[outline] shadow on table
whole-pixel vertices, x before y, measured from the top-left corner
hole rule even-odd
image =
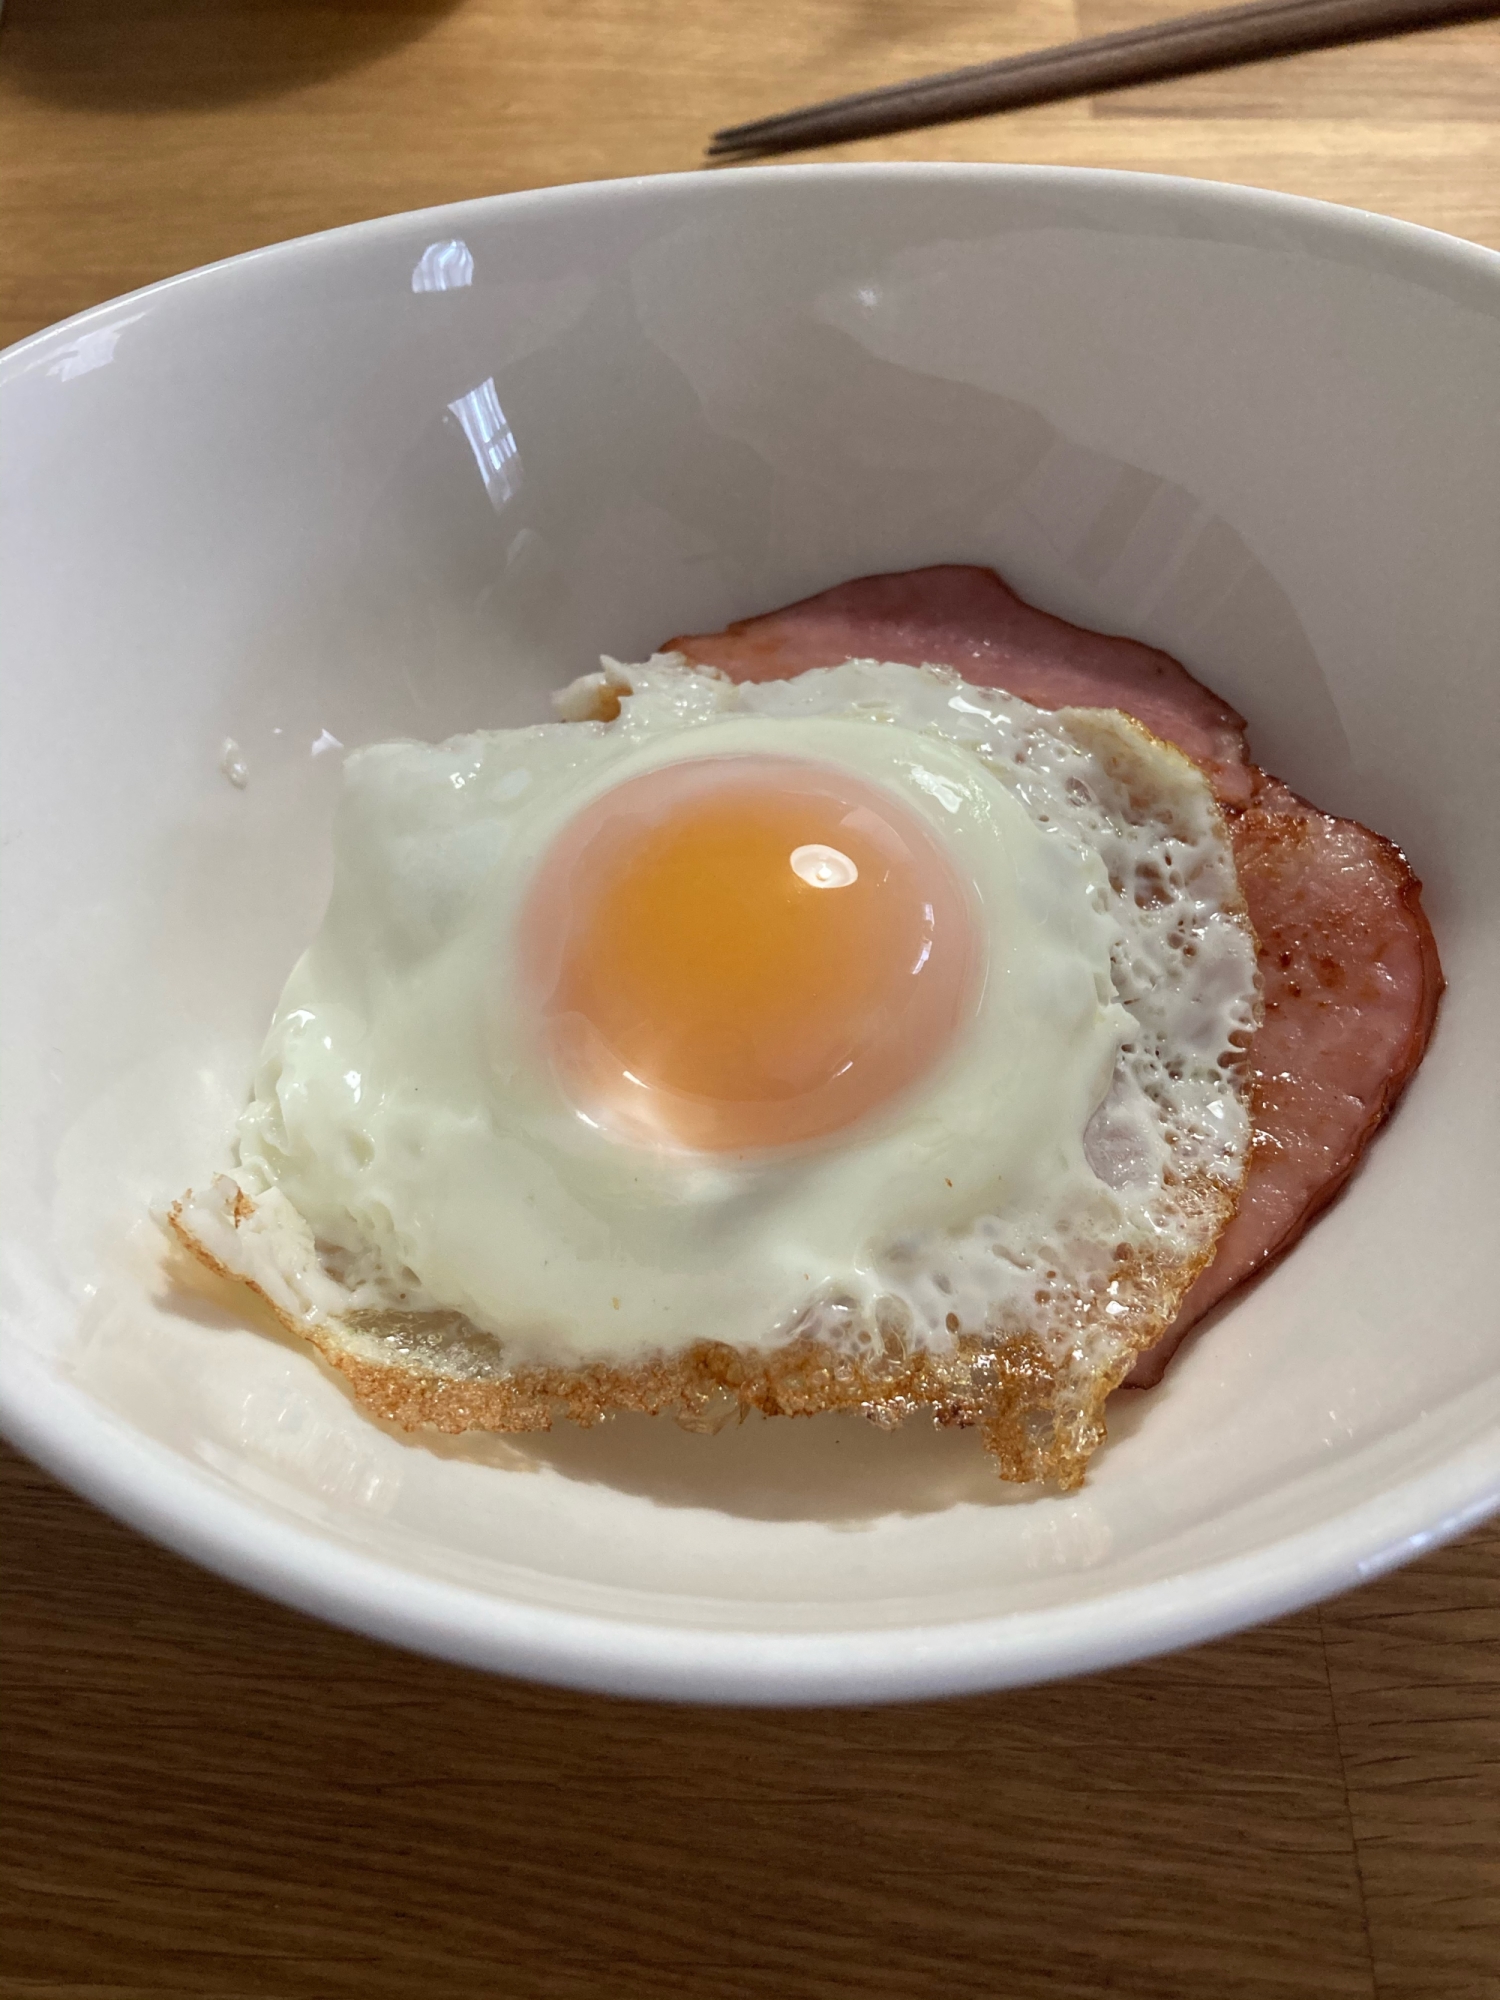
[[[354,6],[334,0],[307,0],[295,7],[272,0],[8,0],[0,28],[0,49],[13,86],[31,96],[76,107],[129,113],[204,108],[282,94],[374,61],[423,36],[452,11],[458,0],[359,0]]]

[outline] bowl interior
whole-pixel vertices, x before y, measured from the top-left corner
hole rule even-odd
[[[1500,1485],[1500,1344],[1481,1250],[1496,1215],[1497,761],[1500,259],[1393,223],[1243,191],[1048,169],[784,169],[558,191],[400,218],[273,250],[114,303],[11,351],[0,366],[6,671],[4,1268],[10,1426],[76,1484],[210,1560],[350,1621],[469,1657],[597,1682],[695,1693],[860,1694],[1027,1678],[1231,1625],[1348,1580],[1490,1503]],[[976,1439],[915,1426],[892,1438],[842,1417],[696,1437],[645,1419],[521,1440],[435,1441],[380,1430],[311,1358],[166,1256],[148,1208],[215,1169],[282,979],[317,923],[328,880],[328,821],[343,745],[544,718],[548,690],[580,671],[859,574],[937,561],[987,562],[1047,609],[1164,645],[1247,714],[1257,758],[1315,800],[1398,839],[1421,875],[1450,983],[1431,1057],[1348,1192],[1290,1259],[1191,1345],[1153,1395],[1116,1399],[1112,1441],[1079,1494],[1022,1494],[994,1483]]]

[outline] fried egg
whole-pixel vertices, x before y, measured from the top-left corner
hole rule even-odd
[[[642,1367],[703,1340],[762,1355],[810,1341],[854,1357],[892,1348],[940,1356],[1024,1332],[1055,1369],[1113,1382],[1170,1317],[1234,1208],[1251,1138],[1243,1050],[1258,1017],[1255,951],[1222,818],[1197,767],[1115,711],[1045,711],[937,668],[858,660],[781,683],[738,685],[669,654],[576,683],[553,724],[354,752],[335,828],[335,887],[321,932],[286,984],[240,1124],[235,1172],[179,1209],[184,1234],[263,1290],[290,1324],[448,1313],[488,1339],[491,1369]]]

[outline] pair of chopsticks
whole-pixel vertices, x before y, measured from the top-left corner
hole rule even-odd
[[[1323,48],[1500,16],[1500,0],[1252,0],[1252,4],[1199,13],[850,95],[721,130],[713,135],[707,157],[719,159],[789,151],[937,124]]]

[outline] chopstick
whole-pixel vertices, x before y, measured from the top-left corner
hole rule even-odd
[[[925,126],[1333,46],[1500,16],[1500,0],[1253,0],[1251,4],[1198,13],[861,92],[727,128],[715,133],[706,154],[709,158],[788,151]]]

